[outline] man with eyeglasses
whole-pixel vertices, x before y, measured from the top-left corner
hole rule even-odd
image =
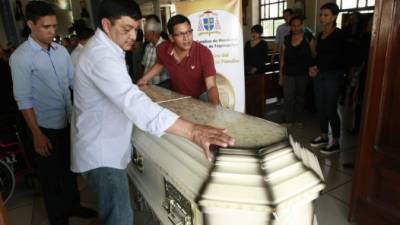
[[[100,220],[102,225],[133,225],[133,213],[130,200],[127,167],[131,159],[132,146],[131,141],[133,125],[156,136],[160,137],[165,133],[169,133],[184,137],[201,147],[206,157],[211,160],[213,156],[210,150],[210,145],[216,145],[226,147],[234,145],[234,139],[229,136],[226,129],[219,129],[204,125],[196,124],[182,118],[171,111],[155,103],[132,83],[125,64],[125,51],[132,49],[142,17],[139,6],[135,1],[117,0],[103,0],[98,7],[97,24],[101,24],[94,35],[86,45],[79,58],[74,79],[74,106],[72,112],[71,135],[72,144],[71,165],[72,171],[80,173],[88,183],[95,191]]]
[[[199,43],[193,40],[193,31],[189,19],[182,15],[175,15],[169,20],[167,25],[170,41],[160,44],[157,48],[157,62],[151,69],[146,72],[142,78],[138,81],[138,85],[145,85],[154,76],[158,74],[165,67],[169,72],[171,80],[171,87],[173,91],[209,102],[215,105],[219,105],[220,103],[218,91],[216,83],[216,71],[211,51],[206,47]]]

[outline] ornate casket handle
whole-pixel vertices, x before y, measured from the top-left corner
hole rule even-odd
[[[135,165],[137,170],[142,173],[144,169],[144,163],[143,165],[144,158],[142,154],[135,152],[133,155],[132,161],[134,165]]]
[[[169,220],[175,225],[192,225],[192,219],[190,215],[186,212],[185,211],[175,200],[167,198],[162,204],[163,208],[167,211]]]

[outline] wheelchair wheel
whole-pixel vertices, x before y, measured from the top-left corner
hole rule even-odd
[[[7,163],[2,160],[0,160],[0,192],[4,201],[5,205],[7,202],[11,197],[14,191],[15,187],[15,179],[13,171],[10,168]]]

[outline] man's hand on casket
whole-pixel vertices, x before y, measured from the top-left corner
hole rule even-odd
[[[212,160],[212,155],[210,150],[210,146],[213,145],[221,146],[222,147],[226,147],[234,145],[234,139],[225,133],[228,131],[225,129],[220,129],[209,126],[204,125],[194,124],[194,125],[191,136],[192,136],[191,140],[202,148],[207,158],[207,159]]]
[[[215,145],[223,147],[234,146],[235,140],[227,134],[227,129],[220,129],[205,125],[195,124],[186,120],[179,118],[171,127],[167,129],[167,132],[182,136],[192,141],[196,144],[200,146],[203,150],[208,160],[212,160],[212,154],[210,150],[210,145]]]

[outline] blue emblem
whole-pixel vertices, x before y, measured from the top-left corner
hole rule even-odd
[[[214,17],[205,17],[207,18],[203,18],[203,23],[204,29],[208,31],[212,31],[213,30],[215,26],[215,22]]]
[[[218,14],[211,11],[205,11],[199,18],[199,22],[198,27],[199,35],[205,34],[210,35],[214,33],[220,33],[221,28],[218,17]]]

